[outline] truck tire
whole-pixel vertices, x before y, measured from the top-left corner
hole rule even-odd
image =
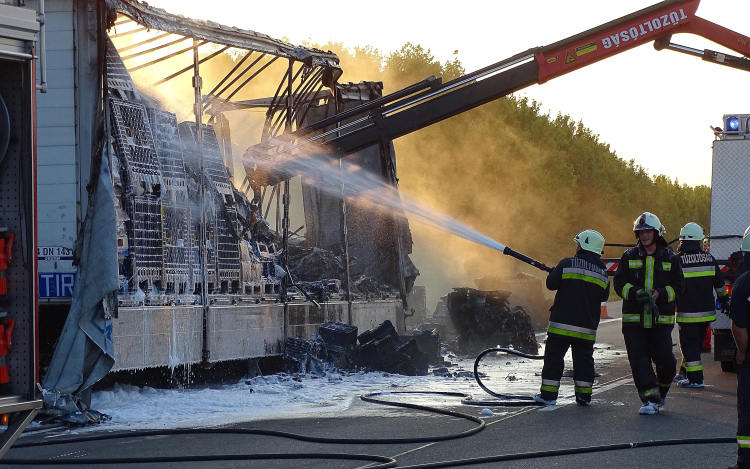
[[[724,372],[733,373],[737,370],[735,370],[735,366],[733,361],[722,361],[720,362],[721,366],[721,370]]]

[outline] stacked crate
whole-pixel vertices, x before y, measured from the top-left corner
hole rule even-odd
[[[162,222],[163,236],[163,257],[165,286],[167,291],[183,294],[192,292],[194,283],[193,274],[200,262],[194,255],[195,236],[190,220],[192,219],[188,186],[175,114],[155,109],[149,108],[148,114],[163,180],[162,195],[163,218]]]
[[[145,106],[134,102],[110,99],[111,123],[115,150],[120,166],[124,171],[125,207],[130,220],[126,223],[127,227],[129,251],[128,257],[130,286],[132,290],[138,286],[150,290],[155,286],[160,289],[163,278],[162,208],[161,191],[163,186],[161,171]]]
[[[206,229],[211,247],[207,264],[209,283],[214,283],[214,288],[221,286],[221,292],[227,292],[240,284],[240,259],[237,214],[233,191],[214,130],[211,126],[203,126],[203,173],[207,181],[207,198],[205,202],[207,222]],[[190,166],[198,175],[200,166],[200,153],[197,147],[196,127],[194,122],[184,122],[179,125],[179,131],[185,157],[185,164]]]

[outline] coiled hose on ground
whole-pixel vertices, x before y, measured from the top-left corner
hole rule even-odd
[[[434,442],[465,438],[484,430],[485,422],[480,418],[460,412],[415,404],[379,400],[376,396],[402,394],[431,394],[462,398],[462,403],[473,405],[522,406],[538,405],[531,397],[501,394],[491,391],[481,381],[478,370],[481,359],[488,354],[502,352],[532,359],[542,359],[542,356],[531,355],[507,348],[494,348],[483,351],[476,359],[474,365],[475,380],[483,390],[502,401],[474,401],[468,394],[448,392],[403,392],[373,393],[360,396],[363,401],[379,404],[424,411],[463,419],[476,423],[475,427],[462,432],[432,437],[392,438],[373,439],[365,438],[325,438],[278,431],[251,429],[187,429],[145,430],[72,438],[61,438],[51,441],[28,443],[16,443],[12,449],[119,439],[154,436],[208,434],[243,435],[262,435],[323,444],[365,444],[369,445],[400,444]],[[397,467],[397,460],[390,457],[362,454],[328,453],[271,453],[265,454],[239,454],[154,457],[114,458],[86,459],[80,458],[30,459],[1,459],[0,465],[27,465],[31,466],[66,465],[150,464],[184,462],[271,460],[344,460],[372,462],[371,469],[381,469]],[[539,451],[446,461],[408,466],[402,466],[402,469],[433,469],[508,461],[663,446],[736,443],[736,437],[721,437],[637,442],[543,451]]]

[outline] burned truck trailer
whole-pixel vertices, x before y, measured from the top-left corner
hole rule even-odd
[[[278,136],[382,95],[382,83],[339,84],[338,58],[330,52],[294,46],[255,32],[184,18],[133,0],[47,0],[47,27],[58,36],[50,63],[50,96],[40,96],[39,269],[42,357],[56,367],[51,348],[63,329],[62,318],[90,314],[101,320],[102,352],[111,357],[113,371],[279,355],[286,337],[310,337],[325,322],[339,322],[370,330],[388,319],[403,333],[404,300],[418,272],[408,258],[412,241],[403,214],[372,214],[360,207],[347,213],[343,199],[317,194],[314,183],[242,171],[239,156],[250,146],[256,154]],[[385,155],[378,146],[350,156],[395,185],[395,157],[389,144]],[[83,313],[82,282],[97,282],[85,273],[94,262],[105,266],[100,284],[112,282],[112,289]],[[368,223],[377,223],[382,233],[373,247]],[[109,204],[97,200],[103,183]],[[294,231],[290,225],[296,214],[303,226]],[[378,257],[375,250],[389,253]]]

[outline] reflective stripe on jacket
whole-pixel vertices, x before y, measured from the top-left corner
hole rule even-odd
[[[694,323],[715,321],[716,317],[716,305],[714,292],[721,301],[728,297],[723,275],[718,264],[712,255],[699,249],[682,251],[678,257],[685,277],[685,290],[676,303],[677,323]]]
[[[590,252],[581,250],[572,258],[566,258],[560,261],[547,278],[546,283],[548,289],[557,291],[551,310],[548,334],[558,335],[574,340],[594,342],[601,314],[601,303],[609,298],[610,281],[607,276],[606,269],[599,256]]]
[[[684,277],[678,256],[665,247],[658,247],[652,255],[647,255],[642,247],[638,246],[624,252],[613,280],[613,284],[616,292],[623,300],[623,327],[673,327],[675,320],[675,301],[683,294],[684,286]],[[659,314],[652,317],[646,314],[647,305],[638,305],[636,298],[637,291],[642,289],[658,291],[659,297],[656,303]]]

